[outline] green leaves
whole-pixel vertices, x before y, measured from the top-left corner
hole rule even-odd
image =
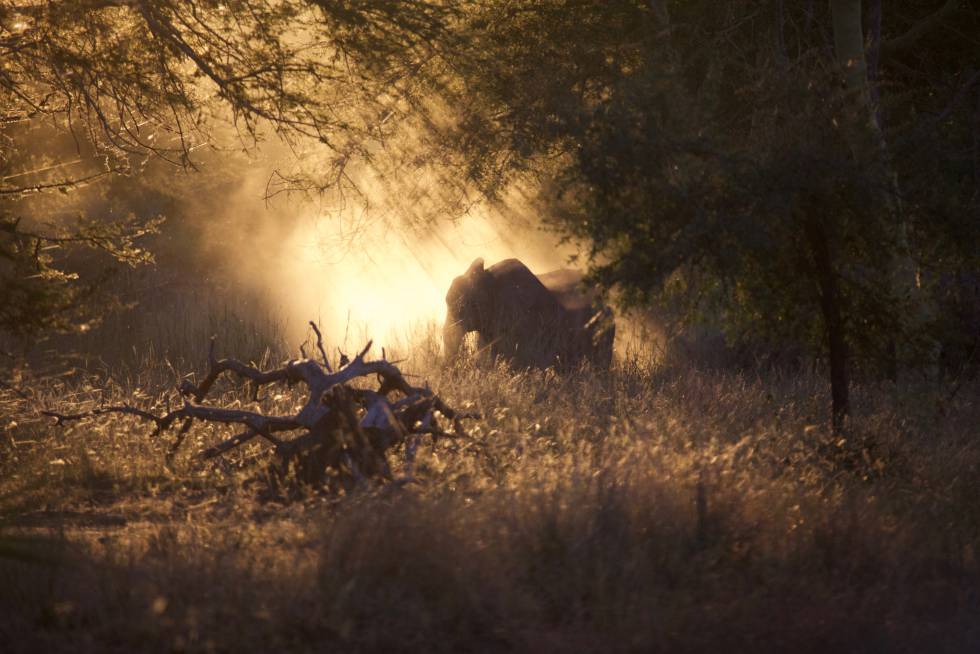
[[[23,226],[22,221],[0,214],[0,331],[19,337],[34,337],[44,332],[88,331],[110,310],[119,304],[118,300],[104,291],[103,285],[110,273],[111,268],[104,268],[101,274],[89,275],[84,279],[66,267],[70,254],[79,249],[96,250],[108,255],[110,260],[132,266],[152,261],[152,255],[139,244],[140,239],[157,232],[163,218],[140,220],[132,216],[120,221],[104,221],[81,216],[76,224],[56,228],[51,226],[36,230]]]

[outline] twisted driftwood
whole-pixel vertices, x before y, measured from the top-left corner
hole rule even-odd
[[[406,444],[406,463],[410,466],[418,440],[422,435],[443,436],[463,436],[460,420],[479,416],[458,413],[446,404],[427,387],[415,387],[408,383],[394,363],[384,360],[365,361],[371,342],[352,360],[342,357],[340,367],[334,372],[323,348],[320,331],[311,323],[317,336],[317,345],[324,362],[306,358],[289,361],[279,368],[264,371],[234,359],[216,359],[214,337],[209,348],[209,371],[199,385],[184,380],[177,388],[186,401],[181,408],[159,415],[127,405],[108,406],[73,414],[44,411],[61,425],[68,421],[115,413],[133,415],[156,424],[155,435],[171,428],[178,420],[183,421],[169,456],[177,451],[194,421],[236,424],[246,427],[242,432],[199,453],[203,459],[215,458],[259,436],[272,443],[280,461],[276,469],[280,478],[292,468],[300,482],[316,485],[340,483],[344,488],[368,478],[393,480],[385,454],[394,444]],[[251,385],[254,400],[262,386],[278,382],[305,384],[308,390],[307,400],[297,414],[284,416],[268,415],[253,411],[202,405],[216,380],[225,372],[233,373]],[[347,385],[355,379],[375,375],[380,383],[376,391]],[[453,432],[447,432],[440,427],[439,414],[451,421]]]

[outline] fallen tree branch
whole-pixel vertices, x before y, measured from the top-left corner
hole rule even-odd
[[[86,418],[117,413],[132,415],[153,422],[157,425],[154,435],[168,428],[176,417],[176,411],[161,416],[127,405],[118,405],[116,406],[102,407],[83,412],[65,414],[48,410],[42,410],[40,414],[56,418],[56,425],[62,426],[67,422],[82,420]]]
[[[343,486],[357,485],[367,479],[393,479],[385,454],[395,445],[406,443],[406,456],[412,459],[419,436],[427,435],[434,438],[466,436],[460,421],[479,415],[458,413],[428,388],[412,386],[393,362],[382,360],[366,361],[371,341],[353,358],[334,371],[330,368],[319,330],[311,321],[323,363],[307,358],[292,360],[275,369],[263,370],[235,359],[218,359],[215,355],[215,338],[211,340],[208,357],[209,370],[199,385],[185,379],[177,389],[187,399],[182,407],[160,415],[130,405],[115,405],[69,414],[44,409],[43,414],[55,418],[57,424],[113,414],[131,415],[155,424],[154,436],[171,428],[178,419],[183,421],[167,460],[177,451],[195,421],[245,426],[245,430],[198,453],[202,459],[211,459],[227,453],[259,436],[271,443],[279,461],[279,478],[296,469],[298,481],[319,486],[329,479],[339,479]],[[254,398],[261,386],[274,383],[304,384],[309,392],[305,402],[295,415],[267,415],[257,411],[204,405],[216,382],[226,371],[252,385]],[[377,389],[347,386],[356,379],[376,377]],[[439,425],[439,415],[452,422],[452,433]]]

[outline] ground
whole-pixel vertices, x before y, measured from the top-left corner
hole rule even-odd
[[[194,455],[230,433],[215,427],[199,426],[168,464],[172,433],[151,438],[152,428],[130,417],[101,417],[60,427],[37,413],[39,407],[71,409],[119,399],[158,409],[176,401],[174,381],[190,371],[155,355],[127,374],[107,371],[32,379],[30,400],[3,392],[0,449],[0,636],[3,651],[345,651],[944,652],[980,652],[980,476],[980,387],[970,381],[956,389],[923,381],[856,384],[856,412],[845,437],[829,434],[828,388],[822,376],[805,372],[742,372],[659,367],[628,358],[610,372],[518,372],[485,363],[444,367],[431,343],[421,343],[403,369],[416,373],[454,406],[481,412],[464,437],[425,444],[410,472],[396,450],[390,464],[407,483],[362,486],[341,497],[309,490],[276,495],[267,489],[261,444],[208,463]],[[268,393],[262,407],[286,409],[299,401],[285,388]],[[248,404],[248,396],[229,382],[222,389],[222,402]]]

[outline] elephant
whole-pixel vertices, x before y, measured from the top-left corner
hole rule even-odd
[[[480,347],[492,355],[508,359],[520,368],[553,366],[563,369],[573,368],[586,359],[601,368],[611,364],[615,326],[611,310],[599,303],[595,293],[582,288],[582,273],[562,268],[536,277],[519,259],[505,259],[485,269],[483,258],[477,258],[464,274],[455,278],[446,296],[447,312],[443,336],[446,355],[451,360],[459,354],[465,335],[472,332],[478,332]]]

